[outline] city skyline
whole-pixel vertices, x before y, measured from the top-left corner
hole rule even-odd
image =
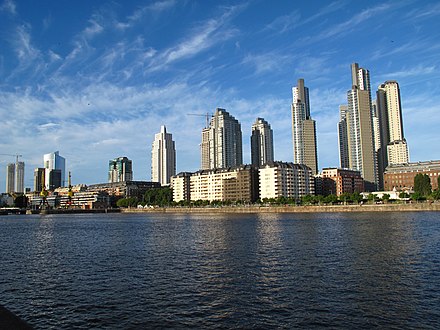
[[[188,3],[168,0],[155,2],[108,2],[52,4],[44,7],[29,1],[0,1],[0,23],[3,33],[0,37],[0,110],[2,115],[0,153],[24,155],[21,160],[25,162],[25,187],[33,187],[33,170],[41,166],[41,155],[57,150],[66,158],[66,171],[71,171],[73,184],[107,182],[108,159],[121,154],[133,160],[134,179],[150,180],[150,148],[158,125],[166,125],[173,134],[177,147],[177,172],[198,170],[200,166],[200,132],[204,125],[203,118],[189,117],[187,113],[206,113],[222,106],[241,123],[243,138],[243,163],[249,164],[251,126],[257,116],[263,118],[271,124],[274,134],[275,160],[293,161],[290,110],[291,89],[297,79],[304,78],[310,91],[310,102],[317,130],[319,168],[338,166],[337,124],[339,120],[339,105],[344,104],[351,84],[348,66],[355,61],[370,71],[372,92],[385,81],[396,80],[400,87],[405,136],[409,143],[412,162],[439,159],[433,146],[440,144],[438,109],[440,94],[436,83],[439,73],[438,49],[440,4],[433,1],[420,4],[414,1],[401,3],[372,2],[367,5],[345,1],[300,5],[283,1],[274,6],[264,2]],[[5,190],[6,165],[13,162],[13,157],[0,156],[0,192]]]

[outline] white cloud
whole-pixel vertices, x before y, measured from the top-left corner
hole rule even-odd
[[[1,6],[0,7],[0,11],[5,11],[10,13],[11,14],[15,15],[16,13],[16,5],[14,1],[10,0],[5,0]]]

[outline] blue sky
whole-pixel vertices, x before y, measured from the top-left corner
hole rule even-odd
[[[351,87],[350,64],[355,62],[370,70],[372,89],[387,80],[398,80],[401,90],[404,130],[409,145],[411,161],[439,159],[440,128],[440,3],[436,1],[257,1],[186,1],[182,0],[146,1],[28,1],[0,0],[0,154],[21,154],[26,164],[25,186],[32,187],[34,168],[42,166],[43,154],[59,150],[72,174],[73,184],[107,182],[108,160],[121,156],[132,158],[135,180],[150,180],[151,144],[161,125],[165,125],[177,144],[177,171],[198,171],[200,164],[199,146],[204,118],[186,114],[211,112],[222,106],[241,122],[243,137],[243,157],[246,164],[250,162],[249,142],[252,124],[258,116],[265,118],[274,129],[275,159],[293,161],[290,111],[291,89],[301,77],[310,91],[311,114],[317,123],[319,167],[338,166],[337,124],[339,117],[338,105],[346,103],[346,92]],[[0,156],[0,192],[5,191],[5,167],[14,157]]]

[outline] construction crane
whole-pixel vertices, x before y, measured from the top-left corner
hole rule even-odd
[[[16,165],[18,164],[18,160],[20,156],[21,157],[23,156],[19,154],[0,154],[0,155],[7,156],[16,157]]]
[[[206,121],[206,125],[205,128],[208,128],[209,126],[209,122],[210,118],[214,115],[208,112],[204,114],[200,113],[189,113],[186,115],[191,116],[200,116],[205,117]]]

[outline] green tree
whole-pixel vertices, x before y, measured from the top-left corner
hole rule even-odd
[[[414,177],[414,191],[415,193],[419,193],[423,196],[426,196],[430,194],[432,190],[432,186],[431,185],[429,176],[425,174],[419,173]]]
[[[136,207],[138,204],[138,198],[136,197],[130,197],[128,198],[122,198],[117,201],[116,204],[119,207]]]
[[[390,194],[383,194],[382,199],[384,202],[385,203],[387,203],[390,199],[391,195],[390,197]]]
[[[411,196],[407,193],[403,191],[399,193],[399,198],[403,199],[408,198]]]
[[[363,196],[358,192],[354,192],[351,196],[352,200],[358,204],[359,203],[363,200]]]
[[[352,194],[345,192],[346,193],[342,193],[339,197],[339,200],[345,204],[347,203],[351,203],[353,201],[352,196]]]
[[[420,201],[426,199],[420,192],[416,192],[414,193],[410,196],[411,200],[418,201]]]
[[[440,198],[440,189],[435,189],[437,190],[434,190],[431,194],[432,199],[437,200],[439,200]]]
[[[333,204],[337,202],[338,201],[338,197],[336,195],[332,194],[328,195],[324,197],[324,202],[329,204]]]
[[[147,205],[155,205],[163,207],[164,206],[168,206],[172,204],[173,198],[172,193],[172,189],[168,187],[164,187],[160,188],[154,188],[147,190],[144,196],[144,201],[145,201]]]

